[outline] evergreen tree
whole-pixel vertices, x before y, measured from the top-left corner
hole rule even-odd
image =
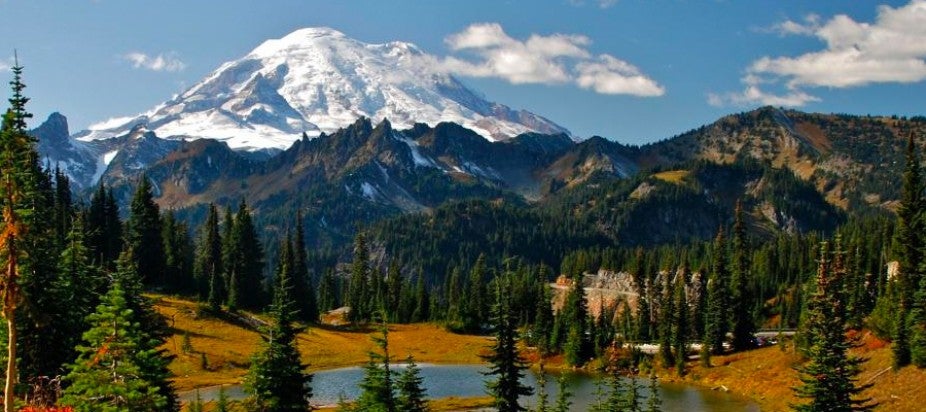
[[[685,287],[687,270],[684,262],[675,283],[673,296],[675,311],[673,315],[673,330],[672,345],[674,349],[677,373],[681,376],[685,374],[685,361],[687,360],[688,352],[689,317],[687,296]]]
[[[749,271],[750,265],[749,258],[750,252],[746,236],[746,228],[743,219],[743,210],[741,201],[737,201],[735,211],[735,223],[733,228],[732,269],[730,311],[732,318],[732,330],[733,334],[732,345],[734,350],[740,351],[750,349],[754,347],[756,328],[753,313],[755,305],[755,299],[753,295]]]
[[[723,345],[729,325],[728,277],[726,261],[726,244],[722,227],[718,232],[711,254],[712,264],[712,271],[707,288],[708,296],[705,314],[705,335],[702,341],[702,362],[708,362],[704,365],[709,365],[709,354],[704,353],[720,354],[724,351]]]
[[[516,321],[513,316],[511,274],[505,274],[496,281],[495,303],[492,309],[493,325],[495,329],[495,340],[491,348],[491,353],[482,358],[492,365],[486,375],[495,377],[486,383],[486,387],[489,393],[494,399],[494,406],[500,412],[514,412],[526,410],[519,403],[519,397],[533,394],[532,389],[521,382],[524,377],[524,371],[527,367],[517,348],[518,335]]]
[[[411,355],[406,358],[406,366],[402,373],[398,378],[396,382],[398,393],[396,400],[396,410],[403,412],[424,412],[429,410],[427,403],[425,390],[423,386],[423,379],[420,374],[420,369],[414,361]]]
[[[842,286],[845,278],[844,255],[837,240],[837,248],[833,261],[826,241],[822,243],[816,284],[817,289],[807,303],[807,315],[801,331],[809,345],[804,351],[810,362],[799,369],[802,385],[795,389],[798,397],[809,399],[808,403],[793,406],[795,410],[807,412],[867,411],[873,409],[873,405],[868,404],[868,399],[858,399],[858,394],[868,386],[857,384],[857,377],[860,372],[860,365],[864,360],[848,355],[847,351],[857,343],[846,337],[845,318],[845,294]]]
[[[0,127],[0,207],[2,207],[3,219],[0,229],[0,258],[4,267],[3,272],[0,276],[0,289],[2,293],[2,313],[7,323],[7,364],[4,397],[4,412],[13,411],[14,388],[18,380],[17,363],[18,335],[17,310],[22,301],[21,284],[28,284],[29,271],[35,271],[42,263],[41,251],[35,249],[34,240],[39,239],[42,234],[35,226],[41,217],[36,214],[41,194],[39,185],[43,175],[37,163],[38,156],[34,147],[35,140],[27,134],[26,120],[32,116],[24,107],[29,100],[21,94],[25,87],[21,79],[23,67],[17,61],[11,69],[13,73],[12,87],[11,106],[3,117]],[[36,285],[37,278],[31,284]]]
[[[43,345],[40,349],[47,365],[63,365],[77,357],[76,347],[80,342],[81,336],[90,326],[87,319],[99,302],[99,291],[106,287],[97,268],[91,264],[90,252],[83,242],[84,236],[82,219],[78,219],[71,225],[67,240],[67,245],[58,260],[58,274],[51,286],[52,293],[55,297],[53,306],[50,310],[51,315],[50,324],[54,325],[49,335],[44,336],[46,342],[56,342],[56,345]]]
[[[247,204],[242,200],[239,204],[238,210],[235,214],[226,250],[227,254],[223,255],[228,275],[229,307],[258,310],[264,302],[262,286],[264,259],[264,252],[252,220]],[[235,305],[232,305],[232,294],[235,298]]]
[[[558,390],[557,399],[554,407],[553,412],[569,412],[572,404],[571,397],[572,399],[572,393],[569,389],[567,380],[565,374],[561,374],[557,380],[558,386]]]
[[[355,237],[354,248],[354,252],[347,304],[350,308],[348,317],[350,321],[356,323],[369,320],[368,303],[370,296],[368,289],[368,284],[370,276],[370,267],[368,251],[365,238],[361,232]]]
[[[186,223],[178,220],[172,210],[168,210],[164,215],[162,221],[162,239],[165,256],[164,260],[165,268],[164,278],[167,291],[173,292],[196,293],[193,271],[194,259],[194,248],[189,235],[189,229]]]
[[[78,346],[80,354],[65,379],[69,383],[59,403],[74,407],[77,412],[157,412],[176,409],[170,407],[170,400],[159,391],[159,385],[146,379],[146,365],[163,362],[159,351],[144,341],[145,335],[128,302],[120,280],[117,280],[102,300],[95,313],[89,316],[88,321],[94,326],[83,335],[84,345]]]
[[[313,280],[308,271],[308,260],[301,212],[297,212],[296,219],[296,224],[293,244],[294,260],[294,265],[293,269],[294,277],[294,293],[299,311],[299,319],[308,322],[316,322],[319,318],[318,304]]]
[[[423,322],[429,320],[429,310],[430,298],[426,286],[424,277],[419,268],[415,290],[415,310],[412,316],[412,322]]]
[[[138,181],[130,206],[130,216],[126,223],[126,246],[131,252],[135,265],[138,269],[143,283],[162,287],[165,285],[164,262],[165,256],[162,239],[162,223],[160,217],[158,205],[153,200],[152,188],[147,176],[143,175]]]
[[[171,375],[168,366],[173,358],[166,349],[157,349],[165,343],[172,333],[164,316],[157,312],[151,299],[143,295],[143,287],[140,275],[130,251],[126,250],[120,256],[116,263],[116,270],[112,275],[115,283],[119,283],[123,289],[126,303],[133,316],[132,321],[139,324],[138,339],[140,350],[151,351],[157,356],[145,356],[139,364],[142,373],[141,377],[150,385],[154,386],[162,397],[168,401],[162,411],[177,411],[180,407],[179,402],[169,379]]]
[[[568,364],[574,366],[581,366],[592,356],[592,344],[587,333],[589,320],[585,290],[582,284],[581,275],[573,280],[570,290],[561,313],[567,329],[564,346],[565,358]]]
[[[537,376],[537,407],[531,411],[534,412],[549,412],[549,396],[546,389],[547,380],[546,379],[546,375],[543,358],[541,356],[539,364],[539,370]]]
[[[270,309],[272,320],[271,324],[264,334],[264,342],[261,351],[254,356],[245,383],[246,390],[251,396],[260,412],[305,411],[309,409],[308,401],[312,394],[310,384],[312,376],[304,372],[306,366],[301,363],[296,343],[297,330],[293,326],[296,310],[291,293],[291,270],[282,258],[275,282],[273,302]]]
[[[397,412],[392,373],[390,366],[390,359],[388,341],[388,327],[384,320],[379,329],[381,337],[373,337],[374,343],[382,353],[370,351],[368,364],[364,367],[364,377],[359,385],[362,391],[353,409],[357,412]],[[381,313],[381,317],[385,319],[385,314]]]
[[[113,192],[100,183],[97,189],[92,196],[87,215],[87,244],[90,249],[93,263],[107,270],[114,270],[116,261],[123,247],[123,238],[122,223],[119,217],[119,210]]]
[[[337,282],[332,268],[325,269],[325,271],[319,284],[318,303],[320,310],[324,312],[337,308],[339,304],[338,298],[339,294],[337,286]]]
[[[222,302],[226,301],[226,294],[224,282],[222,276],[224,269],[222,257],[222,246],[218,223],[218,213],[215,204],[210,203],[206,220],[201,229],[197,251],[196,262],[194,271],[199,290],[200,299],[206,300],[213,310],[219,309]]]
[[[463,329],[469,332],[481,331],[483,323],[487,320],[486,312],[487,310],[486,293],[486,257],[480,254],[471,270],[466,289],[466,299],[462,302],[463,308]]]
[[[907,365],[911,362],[909,319],[915,291],[919,284],[921,266],[923,262],[923,213],[924,207],[923,192],[924,188],[921,173],[919,157],[916,150],[912,133],[908,140],[906,155],[906,165],[903,177],[901,201],[897,213],[897,242],[899,249],[898,287],[899,303],[896,314],[892,346],[895,369]]]

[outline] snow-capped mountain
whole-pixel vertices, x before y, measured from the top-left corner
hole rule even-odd
[[[443,121],[455,122],[491,140],[503,140],[525,132],[568,133],[565,129],[540,116],[487,101],[441,70],[438,59],[423,52],[413,44],[401,42],[367,44],[350,38],[331,28],[305,28],[278,39],[266,41],[241,59],[223,64],[199,83],[172,99],[137,117],[116,119],[94,125],[75,136],[81,140],[96,140],[122,135],[140,124],[164,138],[211,138],[224,141],[233,149],[255,150],[270,148],[286,149],[304,133],[314,137],[323,132],[329,134],[352,123],[361,116],[379,120],[386,118],[398,128],[410,127],[417,123],[436,124]]]

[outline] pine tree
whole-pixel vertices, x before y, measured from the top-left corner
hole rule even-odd
[[[388,340],[388,327],[384,320],[379,327],[380,337],[373,337],[374,344],[382,353],[374,351],[369,351],[369,360],[364,369],[364,376],[359,385],[362,390],[353,410],[357,412],[396,412],[396,401],[390,360]],[[387,318],[383,312],[379,314],[382,319]]]
[[[37,165],[38,156],[34,148],[34,139],[27,134],[25,120],[33,116],[26,111],[25,104],[30,100],[21,94],[25,87],[21,79],[23,67],[17,61],[11,69],[13,73],[12,88],[11,107],[4,116],[0,128],[0,183],[0,206],[2,206],[3,220],[0,232],[0,257],[3,261],[4,270],[0,277],[0,289],[2,293],[2,313],[7,322],[7,364],[4,397],[4,412],[13,411],[14,388],[18,380],[17,363],[17,311],[22,299],[20,286],[26,271],[22,269],[40,261],[33,250],[29,250],[31,225],[34,221],[35,204],[39,193],[38,182],[42,174]]]
[[[308,260],[305,241],[305,235],[303,225],[301,212],[297,212],[293,246],[294,256],[294,265],[293,270],[295,282],[294,283],[294,292],[299,310],[299,319],[308,322],[316,322],[319,318],[319,313],[315,287],[313,280],[308,271]]]
[[[369,297],[368,284],[370,276],[370,268],[368,250],[366,244],[365,238],[361,232],[355,237],[354,248],[354,254],[350,279],[347,304],[350,308],[348,319],[352,322],[357,323],[369,320],[370,314],[367,309]]]
[[[160,392],[158,382],[149,381],[145,369],[155,363],[164,363],[159,351],[146,342],[146,335],[126,299],[127,292],[123,288],[118,278],[95,311],[87,320],[94,326],[83,335],[84,344],[78,347],[80,354],[65,379],[69,384],[60,400],[61,404],[72,406],[79,412],[157,412],[176,409],[171,407],[170,400]]]
[[[53,307],[49,311],[52,315],[49,323],[54,326],[48,335],[44,336],[46,342],[56,342],[56,345],[43,345],[40,349],[48,365],[62,365],[73,360],[78,355],[75,349],[80,342],[81,336],[90,326],[87,321],[87,317],[99,303],[100,290],[105,290],[106,286],[97,268],[91,264],[90,251],[85,245],[82,219],[78,219],[71,225],[67,240],[67,245],[58,260],[58,274],[50,288],[54,297]]]
[[[702,341],[702,362],[709,366],[709,354],[719,354],[723,352],[723,344],[728,331],[729,319],[728,295],[729,293],[726,260],[726,244],[722,227],[718,232],[711,254],[712,264],[712,271],[707,288],[708,296],[705,314],[705,335]]]
[[[246,203],[243,199],[239,204],[238,210],[235,214],[226,248],[223,252],[223,260],[228,277],[229,307],[258,310],[265,301],[262,292],[262,285],[264,261],[264,254],[263,247],[259,239]],[[236,299],[232,303],[232,293]]]
[[[130,207],[130,216],[126,223],[126,247],[131,250],[135,266],[138,268],[143,284],[162,287],[166,285],[165,272],[165,256],[162,239],[162,224],[158,206],[153,199],[152,188],[147,176],[143,175],[139,179]]]
[[[337,286],[337,281],[335,278],[333,268],[328,268],[325,271],[319,284],[318,303],[320,311],[325,312],[337,308],[339,305],[338,298],[339,294]]]
[[[672,344],[675,353],[676,369],[679,376],[684,375],[685,371],[685,362],[688,356],[688,347],[689,321],[688,304],[686,290],[686,279],[687,269],[684,262],[679,272],[675,283],[673,296],[675,312],[673,313]]]
[[[491,353],[482,358],[492,365],[486,375],[495,377],[485,383],[487,390],[494,399],[494,406],[500,412],[514,412],[526,410],[519,403],[519,397],[533,394],[532,389],[521,382],[524,377],[524,371],[527,367],[517,348],[518,337],[516,321],[513,315],[511,275],[506,273],[496,281],[495,303],[492,309],[493,325],[495,329],[495,340],[491,349]]]
[[[733,229],[732,262],[732,269],[730,311],[732,317],[733,349],[739,351],[750,349],[754,347],[756,328],[753,313],[755,302],[750,281],[749,266],[750,268],[749,257],[750,252],[746,236],[746,228],[743,219],[743,210],[741,201],[737,201],[735,211],[735,223]]]
[[[808,403],[793,406],[796,411],[812,412],[865,411],[873,409],[873,405],[868,404],[868,399],[858,399],[858,394],[868,386],[857,384],[857,379],[863,359],[851,356],[846,352],[857,343],[846,337],[845,316],[845,295],[843,287],[845,276],[844,258],[837,239],[837,248],[832,261],[828,245],[825,241],[821,247],[820,258],[816,283],[817,289],[808,302],[807,307],[807,315],[801,329],[809,345],[803,352],[809,359],[809,363],[799,369],[802,385],[795,389],[798,397],[809,399]]]
[[[408,356],[406,360],[406,366],[402,373],[398,378],[396,382],[398,393],[396,400],[396,410],[403,412],[424,412],[429,410],[427,403],[425,390],[423,386],[423,379],[420,374],[420,369],[414,361],[413,356]]]
[[[296,310],[291,294],[291,272],[286,262],[281,262],[275,283],[273,302],[270,311],[273,321],[264,334],[264,342],[261,351],[254,356],[245,383],[246,390],[252,397],[261,412],[305,411],[309,408],[308,401],[312,394],[310,384],[312,376],[304,372],[306,366],[301,363],[296,343],[297,330],[293,326]]]
[[[429,318],[429,309],[430,299],[423,274],[419,268],[415,290],[415,310],[412,316],[412,322],[426,322]]]
[[[573,279],[572,285],[561,313],[567,328],[564,346],[565,358],[568,364],[574,366],[581,366],[592,356],[592,344],[587,333],[589,320],[586,298],[581,276]]]
[[[546,386],[547,383],[543,357],[540,357],[539,370],[537,376],[537,407],[531,411],[534,412],[549,412],[549,394],[547,393]]]
[[[218,223],[218,213],[215,204],[210,203],[206,220],[201,229],[194,271],[199,290],[200,299],[206,300],[213,310],[219,309],[222,302],[226,301],[226,294],[224,282],[222,276],[224,269],[222,257],[222,246]]]
[[[486,301],[486,257],[481,254],[471,270],[465,293],[467,298],[461,303],[463,306],[463,327],[466,332],[476,332],[481,330],[483,323],[487,320],[486,311],[487,304]]]
[[[899,305],[896,314],[892,346],[895,369],[911,364],[911,357],[909,321],[913,303],[914,293],[918,286],[921,278],[920,270],[923,263],[923,215],[924,207],[923,192],[924,188],[919,157],[916,150],[912,133],[908,140],[906,155],[906,165],[903,177],[901,200],[898,210],[897,235],[899,261],[898,278]]]
[[[553,412],[569,412],[572,404],[571,397],[572,399],[572,393],[569,388],[567,379],[565,374],[561,374],[557,380],[558,388],[557,400],[554,406]]]

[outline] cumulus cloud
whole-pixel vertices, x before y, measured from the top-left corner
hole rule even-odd
[[[131,63],[134,68],[155,71],[177,72],[185,69],[186,64],[179,59],[174,52],[152,56],[139,52],[131,52],[124,55],[123,58]]]
[[[742,81],[746,87],[743,92],[707,98],[709,103],[727,102],[735,104],[754,103],[799,106],[819,99],[805,92],[806,88],[822,87],[839,88],[857,87],[880,83],[912,83],[926,80],[926,0],[913,0],[902,7],[878,6],[875,22],[859,22],[846,15],[837,15],[823,23],[818,16],[810,15],[801,23],[789,20],[774,26],[772,30],[782,35],[799,35],[816,37],[826,45],[824,49],[795,56],[764,56],[754,61],[746,70],[746,74]],[[761,91],[760,83],[786,89],[786,94],[778,95]]]
[[[456,52],[471,54],[473,58],[451,56],[444,59],[441,63],[444,69],[451,73],[474,77],[492,77],[504,79],[514,84],[539,83],[544,84],[562,84],[573,83],[580,87],[604,94],[626,94],[638,96],[661,96],[665,92],[663,87],[631,64],[607,54],[595,56],[587,50],[592,41],[587,36],[570,34],[532,35],[526,40],[520,40],[510,37],[497,22],[471,25],[461,32],[448,36],[445,40],[450,49]]]

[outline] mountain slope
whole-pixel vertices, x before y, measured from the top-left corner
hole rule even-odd
[[[926,140],[926,117],[907,118],[806,113],[769,107],[764,107],[753,111],[727,116],[713,123],[672,138],[642,147],[633,160],[643,167],[669,167],[676,164],[698,160],[726,163],[739,159],[752,159],[769,163],[774,167],[791,169],[797,176],[813,183],[828,201],[846,210],[857,211],[868,208],[892,208],[900,192],[900,180],[907,138],[912,134],[921,147]]]
[[[408,128],[419,122],[434,125],[442,121],[456,122],[490,139],[501,140],[526,132],[568,133],[565,129],[537,115],[484,100],[451,76],[441,71],[436,59],[409,43],[365,44],[330,28],[309,28],[296,31],[280,39],[266,41],[241,59],[223,64],[203,80],[178,96],[139,116],[99,124],[77,135],[81,140],[103,139],[123,134],[140,123],[163,137],[211,138],[227,142],[232,149],[288,148],[304,132],[311,136],[333,132],[354,122],[357,118],[388,119],[399,128]]]

